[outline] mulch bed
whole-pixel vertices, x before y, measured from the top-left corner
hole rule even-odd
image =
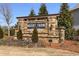
[[[66,40],[65,40],[63,44],[55,43],[52,44],[51,47],[52,48],[62,49],[71,51],[79,53],[79,44],[75,44],[78,43],[76,41]]]

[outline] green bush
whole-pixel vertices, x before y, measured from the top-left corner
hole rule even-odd
[[[22,34],[22,30],[20,28],[19,31],[17,33],[17,39],[22,40],[23,39]]]
[[[4,36],[2,28],[0,26],[0,38],[1,40]]]
[[[15,29],[10,29],[10,36],[14,36],[15,34]]]
[[[38,41],[38,32],[36,28],[34,28],[32,36],[32,41],[33,43],[37,43]]]

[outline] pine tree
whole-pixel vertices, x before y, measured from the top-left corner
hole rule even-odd
[[[32,41],[33,43],[37,43],[38,41],[38,32],[36,28],[34,28],[32,35]]]
[[[2,28],[0,26],[0,39],[2,39],[4,35],[3,32]]]
[[[35,16],[35,13],[33,9],[32,9],[29,15],[30,16]]]
[[[76,35],[79,36],[79,28],[76,32]]]
[[[72,39],[73,35],[73,28],[72,30],[73,24],[73,20],[71,14],[69,10],[69,7],[67,3],[63,3],[61,6],[60,11],[60,15],[58,17],[58,26],[61,27],[59,26],[64,26],[65,28],[65,38],[68,39]]]
[[[45,4],[42,4],[39,10],[38,16],[39,15],[48,15],[48,12]]]
[[[22,40],[23,36],[22,38],[22,30],[20,28],[19,31],[17,33],[17,39]]]

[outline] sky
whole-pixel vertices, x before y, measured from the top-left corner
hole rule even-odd
[[[9,3],[8,5],[10,6],[12,13],[12,24],[10,25],[14,25],[18,22],[17,21],[16,17],[21,16],[28,16],[32,8],[33,9],[34,9],[36,15],[38,15],[39,10],[41,3]],[[60,9],[61,3],[47,3],[46,6],[49,14],[52,14],[59,13]],[[70,9],[74,9],[76,6],[76,4],[74,3],[70,3],[69,5]],[[5,26],[6,24],[6,23],[1,17],[0,19],[0,25]]]

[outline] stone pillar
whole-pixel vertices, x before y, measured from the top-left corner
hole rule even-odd
[[[17,35],[18,29],[15,29],[15,35],[14,39],[17,40]]]
[[[65,28],[64,27],[60,27],[59,30],[59,43],[63,43],[65,39]]]

